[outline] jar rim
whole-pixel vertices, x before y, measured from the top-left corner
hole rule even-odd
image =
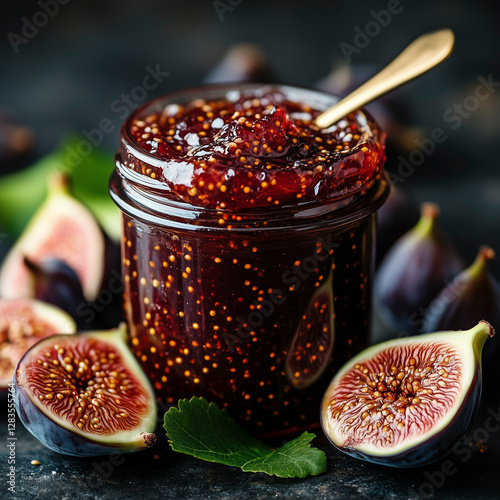
[[[120,132],[120,136],[126,144],[126,149],[137,157],[149,162],[153,165],[158,166],[165,162],[165,159],[144,149],[136,143],[131,133],[131,127],[135,119],[149,109],[156,107],[160,110],[169,102],[176,103],[183,101],[181,97],[186,96],[190,102],[193,98],[208,98],[211,94],[216,95],[220,98],[221,93],[233,91],[254,91],[261,90],[263,94],[267,92],[278,91],[283,92],[290,100],[294,100],[293,96],[300,93],[303,100],[304,95],[308,95],[311,101],[315,101],[315,105],[324,104],[317,109],[325,110],[340,100],[338,96],[319,89],[275,83],[224,83],[220,84],[205,84],[178,90],[165,94],[147,102],[130,113],[122,125]],[[354,111],[355,117],[364,117],[370,124],[370,129],[377,133],[382,131],[369,112],[362,108]],[[355,151],[354,147],[350,153]]]
[[[362,218],[372,213],[384,202],[388,192],[390,183],[387,175],[382,170],[370,183],[361,190],[342,198],[321,202],[317,200],[310,200],[288,205],[257,207],[242,209],[223,209],[192,205],[188,202],[164,196],[169,190],[167,185],[161,182],[127,167],[121,159],[118,151],[115,161],[116,169],[110,181],[110,192],[113,199],[122,211],[136,218],[141,218],[157,225],[184,227],[186,224],[192,226],[194,221],[202,227],[211,226],[209,219],[216,219],[227,214],[237,214],[245,220],[245,224],[239,224],[235,220],[234,230],[244,230],[247,225],[251,230],[264,226],[267,230],[289,227],[290,222],[303,228],[312,227],[321,220],[324,225],[325,217],[336,221],[335,226]],[[196,98],[209,99],[210,97],[217,98],[232,91],[243,92],[267,92],[280,91],[291,100],[304,101],[320,110],[325,109],[338,101],[338,97],[320,90],[303,87],[277,84],[244,83],[197,86],[172,92],[149,101],[132,112],[122,125],[120,137],[122,149],[129,155],[147,164],[160,167],[165,164],[165,159],[147,151],[137,144],[131,134],[131,126],[134,120],[148,112],[161,111],[168,104],[189,102]],[[377,134],[383,133],[371,115],[364,110],[356,110],[356,115],[367,120],[372,131]],[[220,227],[215,224],[210,230],[227,230],[227,226]]]

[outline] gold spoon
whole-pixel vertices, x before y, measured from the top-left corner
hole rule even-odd
[[[391,90],[415,78],[441,63],[451,54],[454,46],[454,35],[451,29],[444,29],[422,35],[413,42],[397,57],[390,64],[361,86],[317,117],[314,122],[320,129],[325,129],[354,111]]]

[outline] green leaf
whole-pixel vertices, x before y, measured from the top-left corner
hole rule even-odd
[[[45,198],[47,193],[47,178],[53,170],[58,169],[67,172],[71,178],[72,192],[79,199],[92,211],[110,237],[117,241],[119,240],[121,227],[119,210],[112,201],[108,192],[108,183],[110,175],[114,167],[113,154],[95,147],[87,156],[79,156],[80,162],[74,166],[76,154],[71,158],[71,151],[77,151],[82,137],[73,137],[64,142],[56,151],[44,157],[28,168],[22,171],[0,177],[0,224],[3,230],[7,232],[13,241],[17,238]]]
[[[203,398],[194,397],[189,400],[185,399],[179,400],[178,407],[169,409],[165,415],[164,424],[171,448],[175,451],[193,456],[203,460],[238,467],[247,472],[260,472],[286,478],[298,477],[303,478],[309,475],[317,475],[326,471],[326,456],[321,450],[311,447],[310,443],[315,438],[314,434],[306,432],[278,449],[274,449],[262,442],[249,436],[228,414],[224,409],[219,409],[215,403],[209,403]]]

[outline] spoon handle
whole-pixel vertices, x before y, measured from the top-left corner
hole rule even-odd
[[[449,28],[422,35],[414,41],[386,67],[365,83],[315,119],[315,124],[322,129],[327,128],[350,113],[391,90],[409,81],[426,72],[443,61],[451,54],[454,44],[454,34]]]

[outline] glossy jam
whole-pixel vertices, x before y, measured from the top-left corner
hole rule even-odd
[[[170,97],[141,109],[124,125],[116,172],[111,181],[111,194],[124,213],[122,250],[126,313],[131,333],[131,347],[151,378],[159,398],[174,404],[180,397],[202,396],[223,406],[248,429],[261,435],[278,435],[318,425],[320,398],[337,368],[366,345],[369,328],[374,212],[387,195],[387,184],[381,172],[384,152],[383,136],[368,117],[360,113],[326,131],[318,131],[309,121],[320,112],[309,104],[294,103],[274,88],[264,91],[214,91],[218,98],[195,99],[196,93]],[[308,98],[320,93],[306,92]]]
[[[230,210],[302,203],[312,201],[324,203],[351,195],[367,186],[380,171],[384,156],[384,149],[365,116],[353,114],[326,130],[320,130],[311,122],[320,112],[308,105],[289,102],[281,92],[267,92],[258,97],[253,93],[228,93],[234,100],[208,100],[198,99],[185,105],[173,104],[167,106],[160,112],[137,117],[130,122],[130,132],[133,141],[146,151],[163,160],[161,167],[135,165],[140,172],[160,181],[170,188],[172,197],[199,206]]]

